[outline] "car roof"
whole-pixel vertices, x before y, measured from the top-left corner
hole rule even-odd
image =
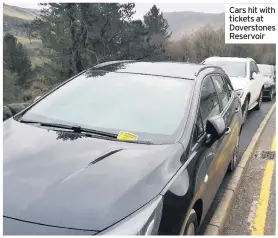
[[[101,70],[114,72],[121,73],[129,73],[140,74],[160,76],[167,77],[177,78],[190,79],[195,79],[199,72],[206,68],[217,68],[223,70],[219,67],[215,66],[190,63],[178,62],[154,62],[132,61],[110,61],[112,62],[107,62],[96,65],[90,70]]]
[[[213,56],[215,57],[210,57],[204,60],[207,61],[216,61],[214,60],[221,61],[227,61],[242,62],[248,62],[252,60],[253,61],[255,61],[251,58],[247,58],[233,57],[221,57]]]

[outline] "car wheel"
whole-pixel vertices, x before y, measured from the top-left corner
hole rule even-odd
[[[185,229],[183,234],[186,235],[191,235],[189,236],[195,235],[197,234],[198,226],[197,215],[194,209],[193,208],[190,212],[190,214],[186,223]]]
[[[268,100],[271,101],[272,101],[274,92],[273,93],[273,88],[271,88],[269,94]]]
[[[260,110],[262,101],[262,93],[263,95],[262,91],[264,90],[261,90],[259,97],[257,100],[258,104],[256,105],[255,110]]]
[[[247,119],[248,111],[249,103],[249,99],[247,98],[244,103],[243,107],[242,108],[242,124],[246,124],[245,123]]]
[[[240,132],[239,135],[237,137],[236,145],[234,150],[232,160],[230,161],[229,168],[229,172],[231,172],[235,170],[237,166],[239,159],[238,152],[239,146],[240,136]]]

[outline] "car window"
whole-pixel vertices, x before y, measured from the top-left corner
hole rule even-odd
[[[229,77],[246,77],[247,72],[246,69],[246,64],[245,62],[241,62],[225,60],[219,60],[221,61],[213,60],[209,60],[202,63],[204,64],[215,65],[221,67],[226,73]]]
[[[254,71],[254,68],[252,62],[250,62],[250,74],[251,76]]]
[[[254,61],[253,63],[254,67],[256,73],[259,73],[259,70],[257,65]]]
[[[226,78],[222,76],[222,80],[226,83],[225,84],[228,94],[229,99],[232,95],[232,92],[233,90],[230,84]]]
[[[255,72],[258,73],[259,71],[257,65],[256,66],[255,62],[252,61],[250,66],[252,67],[250,67],[251,71],[250,69],[251,73]]]
[[[270,65],[261,64],[259,65],[258,66],[261,74],[268,77],[272,76],[274,74],[273,69],[274,68]]]
[[[203,125],[205,126],[208,119],[216,115],[219,115],[220,113],[220,107],[218,97],[214,86],[212,81],[210,77],[206,77],[203,82],[201,91],[200,106],[201,115],[203,120]]]
[[[202,120],[200,112],[200,111],[199,109],[197,116],[196,123],[195,123],[193,132],[191,145],[194,146],[204,133],[203,123]]]
[[[219,96],[219,98],[222,103],[223,109],[227,106],[229,99],[227,88],[225,84],[225,83],[220,75],[214,75],[212,76],[211,76],[217,92]]]

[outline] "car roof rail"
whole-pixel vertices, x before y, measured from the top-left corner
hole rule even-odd
[[[101,67],[110,65],[118,63],[130,62],[134,62],[137,60],[117,60],[119,61],[115,60],[117,61],[109,61],[100,63],[93,66],[94,67]]]

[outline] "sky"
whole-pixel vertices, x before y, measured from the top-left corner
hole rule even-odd
[[[219,13],[224,12],[225,8],[224,7],[224,3],[177,3],[173,2],[171,3],[155,3],[159,9],[163,12],[187,11],[201,12],[210,13]],[[136,2],[135,5],[136,15],[135,13],[134,18],[142,18],[143,15],[152,7],[154,3],[140,3]],[[14,2],[10,3],[9,1],[5,1],[5,3],[9,5],[13,5],[25,8],[33,8],[38,9],[41,7],[34,3],[24,3],[20,2],[16,3]]]

